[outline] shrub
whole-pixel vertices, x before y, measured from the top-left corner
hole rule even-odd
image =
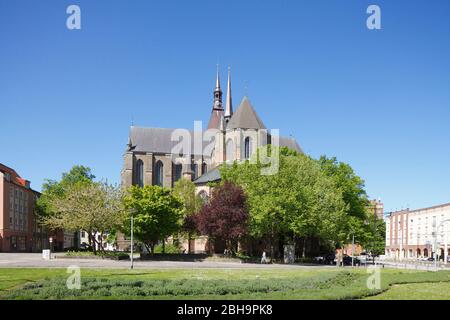
[[[166,244],[165,247],[165,253],[170,254],[178,254],[182,253],[181,248],[178,246],[171,244]],[[163,246],[160,244],[154,247],[154,253],[163,253]]]

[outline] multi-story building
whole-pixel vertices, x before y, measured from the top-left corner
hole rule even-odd
[[[385,219],[386,223],[386,256],[390,258],[401,259],[416,259],[420,258],[433,257],[435,252],[442,260],[447,261],[447,257],[450,252],[449,246],[450,240],[450,203],[414,210],[407,209],[390,213]]]
[[[383,219],[384,215],[384,206],[380,199],[376,200],[371,200],[369,201],[368,210],[370,214],[370,217],[376,216],[378,219]]]
[[[31,189],[29,181],[22,178],[18,175],[16,171],[0,163],[0,252],[32,252],[39,251],[44,248],[48,248],[48,237],[46,232],[36,223],[35,208],[35,204],[39,193]]]
[[[42,226],[37,223],[36,208],[36,201],[41,194],[30,187],[30,181],[24,179],[13,169],[0,163],[0,252],[37,252],[50,247],[50,237],[52,240],[52,250],[57,251],[61,251],[68,248],[74,248],[76,241],[74,233],[60,230],[53,232],[49,232]]]

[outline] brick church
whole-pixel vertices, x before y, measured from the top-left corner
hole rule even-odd
[[[269,144],[278,144],[300,152],[303,152],[296,140],[292,137],[272,136],[255,110],[247,96],[244,96],[236,110],[233,109],[230,69],[228,70],[227,89],[224,108],[223,101],[223,94],[220,82],[219,70],[217,71],[215,87],[213,93],[213,100],[210,117],[207,129],[191,130],[131,126],[121,174],[121,182],[123,187],[128,187],[132,185],[158,185],[169,188],[173,187],[176,181],[182,178],[186,178],[194,182],[199,193],[209,194],[208,182],[220,181],[220,173],[218,167],[222,163],[247,160],[259,147]],[[204,252],[206,239],[197,239],[194,245],[196,252]],[[180,135],[185,139],[179,139]]]

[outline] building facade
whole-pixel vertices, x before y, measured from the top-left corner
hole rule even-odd
[[[373,200],[369,200],[368,210],[371,217],[375,217],[381,220],[384,218],[384,206],[380,199],[376,200],[375,199]]]
[[[399,259],[417,259],[430,257],[434,257],[435,252],[441,260],[447,261],[448,254],[450,253],[449,245],[450,239],[450,203],[421,209],[413,210],[406,209],[390,213],[385,219],[386,223],[386,256],[390,258]]]
[[[186,178],[196,183],[198,192],[207,196],[210,191],[207,183],[220,180],[220,173],[217,167],[223,163],[250,159],[253,153],[260,147],[269,144],[275,144],[288,147],[299,152],[303,152],[294,138],[276,135],[267,129],[248,98],[244,97],[234,113],[232,102],[231,75],[228,69],[227,94],[224,108],[219,73],[217,72],[210,117],[206,131],[200,127],[193,130],[158,128],[131,127],[126,150],[124,156],[124,163],[121,175],[121,183],[124,188],[134,185],[142,186],[147,185],[158,185],[170,188],[181,178]],[[129,242],[128,240],[118,238],[119,247]],[[199,239],[198,248],[204,246],[204,239]],[[204,251],[204,248],[194,250],[198,252]]]
[[[0,252],[36,252],[49,247],[48,234],[36,223],[35,206],[39,193],[31,189],[29,181],[20,177],[15,170],[0,163]]]

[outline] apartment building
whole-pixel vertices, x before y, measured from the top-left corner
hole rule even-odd
[[[46,232],[36,223],[35,206],[39,193],[31,189],[29,181],[19,176],[15,170],[0,163],[0,252],[35,252],[48,247],[48,237]]]
[[[434,257],[435,252],[441,260],[447,261],[447,257],[450,252],[449,246],[450,238],[449,234],[450,230],[450,203],[425,208],[413,210],[406,209],[390,213],[385,219],[386,223],[386,247],[385,252],[387,257],[398,259],[416,259],[421,258]]]

